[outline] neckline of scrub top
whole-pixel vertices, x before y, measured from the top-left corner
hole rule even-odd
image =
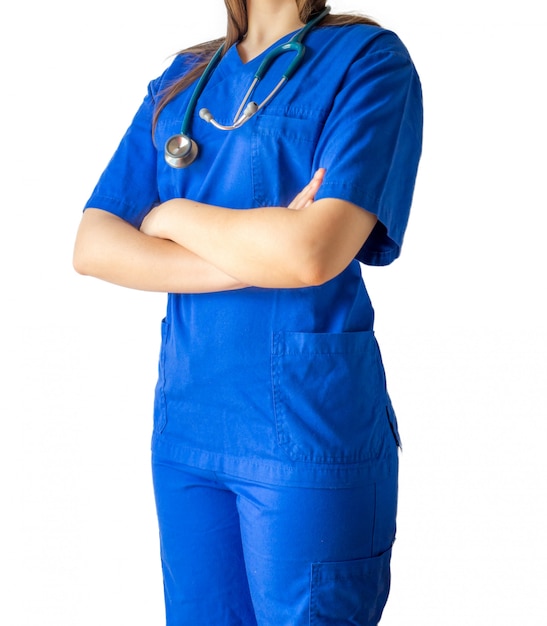
[[[267,55],[275,48],[285,43],[301,29],[299,29],[285,35],[273,43],[259,54],[246,62],[243,61],[240,55],[237,47],[240,42],[235,42],[229,49],[224,57],[227,66],[233,66],[234,69],[241,68],[255,71]]]

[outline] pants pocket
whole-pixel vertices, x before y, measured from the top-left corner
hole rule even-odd
[[[388,598],[390,585],[390,568],[391,548],[377,557],[344,562],[312,563],[312,573],[310,607],[310,626],[377,626]]]

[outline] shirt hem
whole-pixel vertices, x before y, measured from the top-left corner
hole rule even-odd
[[[220,473],[224,475],[270,485],[328,488],[348,488],[358,484],[375,482],[397,473],[398,465],[398,453],[395,448],[392,454],[356,463],[344,463],[328,464],[284,461],[273,459],[262,459],[258,457],[240,456],[188,447],[155,431],[152,436],[151,448],[153,457],[157,460],[161,459],[204,470]]]

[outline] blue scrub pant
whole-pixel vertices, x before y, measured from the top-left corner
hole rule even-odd
[[[393,475],[376,483],[365,483],[337,489],[289,487],[260,484],[163,460],[155,456],[153,460],[153,476],[159,524],[167,626],[377,626],[389,594],[391,548],[395,535],[397,476]]]

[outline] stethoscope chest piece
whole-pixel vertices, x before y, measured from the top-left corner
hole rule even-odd
[[[197,156],[198,152],[197,144],[186,134],[179,133],[170,137],[165,144],[165,159],[168,164],[175,168],[184,168],[193,163]]]

